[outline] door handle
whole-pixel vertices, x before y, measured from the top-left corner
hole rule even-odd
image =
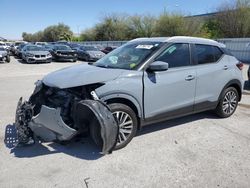
[[[190,81],[196,78],[194,77],[196,76],[190,75],[188,75],[185,79],[186,81]]]
[[[224,70],[228,70],[228,66],[226,64],[223,68]]]

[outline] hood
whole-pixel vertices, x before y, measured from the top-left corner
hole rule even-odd
[[[105,55],[103,52],[99,51],[86,51],[90,54],[99,55]]]
[[[43,78],[43,83],[48,86],[62,89],[67,88],[75,87],[79,86],[92,84],[97,83],[104,82],[116,79],[119,75],[121,75],[124,70],[120,69],[110,69],[97,67],[92,65],[85,64],[82,64],[78,65],[67,67],[51,73],[47,75]]]
[[[50,53],[47,51],[28,51],[26,52],[34,55],[46,55]]]

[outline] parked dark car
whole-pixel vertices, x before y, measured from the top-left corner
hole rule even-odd
[[[77,53],[68,46],[66,45],[52,45],[50,50],[48,51],[51,53],[52,57],[53,60],[58,61],[69,61],[76,62],[78,57],[77,58]],[[46,49],[46,46],[45,47]],[[47,47],[48,49],[48,46]]]
[[[105,53],[104,53],[98,49],[94,46],[81,46],[77,49],[78,59],[81,59],[87,61],[96,61],[100,59],[105,56]]]
[[[75,43],[70,43],[68,44],[67,44],[71,49],[76,50],[82,45]]]
[[[1,61],[9,63],[10,61],[10,57],[7,50],[5,48],[1,47],[0,48],[0,62],[3,62]]]
[[[109,46],[107,47],[102,50],[101,51],[106,54],[110,53],[112,51],[118,47],[113,46]]]
[[[249,64],[248,73],[248,79],[250,83],[250,66]]]
[[[21,43],[16,49],[15,54],[17,57],[21,59],[22,57],[22,51],[23,47],[27,45],[26,43]]]
[[[18,46],[24,42],[19,41],[21,42],[16,42],[11,45],[10,49],[11,55],[15,55],[17,50]]]

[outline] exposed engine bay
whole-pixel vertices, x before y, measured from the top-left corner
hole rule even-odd
[[[74,136],[88,133],[96,144],[101,148],[103,154],[111,153],[116,144],[119,128],[116,119],[105,103],[99,100],[97,95],[95,94],[94,90],[103,84],[92,84],[90,85],[64,89],[55,88],[46,86],[42,81],[37,81],[35,89],[29,100],[23,102],[21,97],[18,103],[16,113],[16,120],[15,124],[17,129],[19,144],[32,144],[34,141],[34,136],[44,141],[57,141],[61,142],[71,140]]]

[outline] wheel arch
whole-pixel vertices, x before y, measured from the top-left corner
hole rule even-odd
[[[224,86],[224,87],[221,92],[218,100],[218,102],[221,98],[224,90],[230,87],[234,87],[237,91],[239,95],[239,101],[241,101],[242,95],[242,85],[240,81],[235,79],[230,81]]]
[[[140,128],[141,127],[140,122],[143,115],[142,109],[139,103],[134,97],[126,95],[127,94],[116,94],[112,95],[106,96],[100,99],[108,104],[117,103],[121,103],[126,105],[130,107],[135,113],[138,119],[138,128]]]

